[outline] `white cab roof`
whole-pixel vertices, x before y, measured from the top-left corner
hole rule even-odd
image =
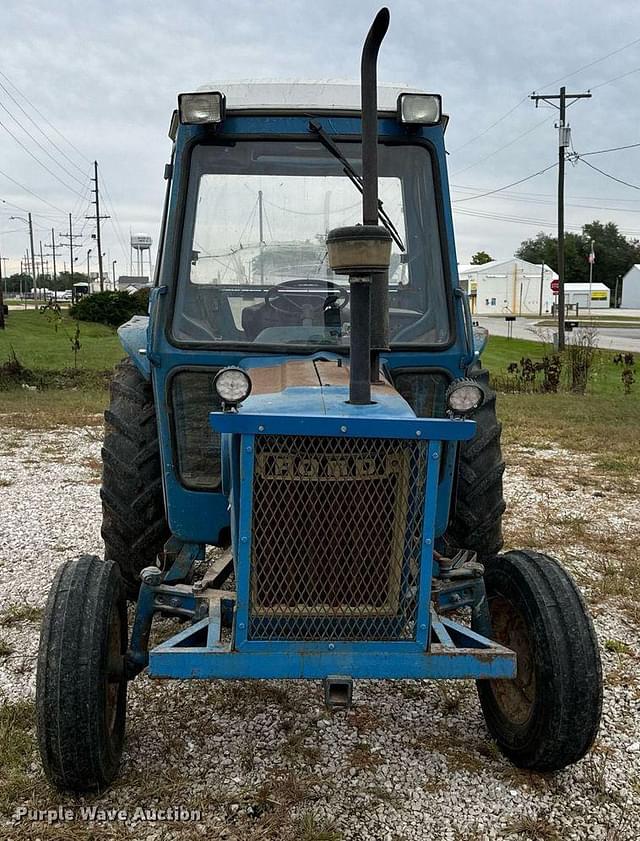
[[[360,85],[354,82],[326,81],[281,81],[248,80],[240,82],[215,82],[199,87],[199,91],[220,91],[226,96],[226,107],[228,111],[241,110],[332,110],[359,111],[361,106]],[[398,95],[402,92],[422,93],[408,86],[398,85],[378,85],[378,112],[395,112]]]

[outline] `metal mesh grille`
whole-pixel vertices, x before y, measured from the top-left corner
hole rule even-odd
[[[251,577],[249,637],[253,639],[338,640],[371,640],[410,639],[415,636],[416,600],[419,573],[426,471],[426,443],[400,440],[265,435],[256,437],[253,497]]]

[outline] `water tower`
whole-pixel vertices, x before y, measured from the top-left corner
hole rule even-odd
[[[152,275],[151,258],[151,250],[152,240],[151,236],[144,234],[131,234],[130,238],[131,252],[131,272],[133,275],[133,253],[135,250],[136,258],[136,270],[135,274],[139,277],[145,276],[145,265],[148,269],[148,277],[150,280]]]

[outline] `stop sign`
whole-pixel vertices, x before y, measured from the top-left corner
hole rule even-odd
[[[550,287],[553,293],[557,293],[559,290],[559,286],[560,286],[558,278],[554,278],[551,282]]]

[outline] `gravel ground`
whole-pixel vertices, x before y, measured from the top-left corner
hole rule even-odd
[[[322,708],[319,684],[274,682],[152,682],[143,675],[131,684],[127,742],[121,776],[112,789],[96,798],[76,800],[48,789],[35,755],[29,769],[30,792],[14,804],[43,809],[61,804],[77,810],[83,804],[128,810],[128,821],[39,825],[26,820],[4,824],[0,836],[9,839],[172,838],[299,839],[303,841],[520,838],[624,841],[640,837],[640,615],[626,595],[624,558],[635,560],[640,518],[638,487],[630,480],[607,484],[591,459],[556,449],[509,448],[507,537],[510,545],[528,545],[553,551],[573,570],[591,602],[602,651],[606,685],[603,723],[595,751],[578,765],[552,776],[520,772],[501,757],[487,735],[472,684],[366,681],[355,684],[355,706],[348,712],[329,714]],[[0,637],[10,653],[0,656],[0,703],[33,699],[38,633],[37,611],[25,612],[25,605],[41,609],[57,565],[84,552],[101,554],[99,486],[100,429],[75,429],[53,432],[0,431]],[[135,807],[165,808],[178,806],[201,811],[200,820],[181,823],[133,818]]]

